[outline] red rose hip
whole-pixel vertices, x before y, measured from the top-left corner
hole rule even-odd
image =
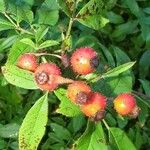
[[[68,96],[73,103],[79,104],[83,104],[88,100],[88,96],[91,91],[91,89],[85,82],[81,81],[76,81],[74,82],[68,86],[67,93]]]
[[[106,107],[106,97],[104,96],[100,93],[96,92],[97,93],[91,93],[87,102],[86,104],[85,102],[85,104],[81,106],[81,110],[86,116],[95,118],[96,116],[100,114],[101,111],[103,113]]]
[[[43,63],[39,65],[35,71],[34,76],[37,84],[40,89],[45,90],[52,91],[57,88],[58,84],[58,83],[49,82],[49,75],[61,75],[61,72],[59,68],[56,64],[52,63]]]
[[[37,61],[37,57],[33,54],[32,54],[27,53],[22,55],[18,58],[17,62],[17,66],[20,68],[34,72],[38,65]]]
[[[114,103],[114,108],[117,112],[119,114],[123,116],[125,115],[129,115],[134,109],[136,105],[136,101],[134,97],[129,93],[124,93],[119,95],[115,98]]]
[[[59,84],[63,84],[67,83],[66,84],[74,82],[72,79],[64,78],[61,76],[61,72],[59,68],[56,64],[52,63],[44,63],[39,65],[35,71],[34,75],[36,83],[37,83],[38,87],[42,90],[53,91],[57,88]]]
[[[96,51],[89,47],[83,47],[85,48],[80,48],[75,51],[72,55],[71,60],[71,65],[73,69],[73,71],[79,74],[84,75],[94,72],[96,67],[97,67],[99,63],[99,59],[98,59]]]

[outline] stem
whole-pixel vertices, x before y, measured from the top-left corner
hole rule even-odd
[[[89,82],[95,82],[103,78],[103,76],[96,76],[98,77],[94,77],[89,80]]]
[[[13,20],[8,16],[6,12],[3,13],[8,20],[15,26],[16,29],[17,27],[17,26]]]
[[[44,53],[31,53],[29,54],[34,54],[36,56],[44,56],[42,55],[54,56],[61,59],[61,56],[56,54],[52,54]]]
[[[73,26],[74,17],[70,18],[70,19],[68,28],[65,39],[69,38],[71,32],[72,24]]]
[[[37,31],[35,30],[33,25],[30,24],[30,28],[35,32]]]
[[[104,118],[103,120],[102,120],[107,129],[109,130],[109,128],[110,128]]]
[[[59,50],[55,50],[55,53],[60,53],[61,51],[61,49],[57,49]]]
[[[150,99],[150,96],[144,94],[133,90],[133,92],[132,90],[133,94],[137,95],[145,99]]]
[[[42,63],[47,63],[47,61],[45,57],[40,58],[42,59]]]
[[[18,25],[11,19],[9,15],[8,16],[6,12],[5,12],[3,13],[6,18],[14,25],[15,29],[23,32],[28,34],[33,35],[32,33],[26,30],[25,30],[19,26],[19,23]]]
[[[34,35],[32,33],[28,31],[23,29],[24,28],[18,27],[15,29],[18,30],[22,32],[26,33],[30,35]]]
[[[72,7],[74,7],[71,18],[70,19],[68,29],[66,34],[66,38],[64,39],[67,39],[70,35],[71,29],[74,21],[76,8],[77,6],[77,2],[74,2],[74,6]]]
[[[65,44],[65,41],[68,40],[69,36],[70,38],[71,33],[71,29],[74,21],[76,8],[77,3],[75,2],[74,1],[74,6],[72,7],[74,7],[71,18],[70,19],[67,31],[66,30],[66,35],[64,39],[63,40],[64,42],[62,44],[62,52],[65,51],[65,46],[66,48]],[[66,45],[70,47],[70,43],[69,45]]]

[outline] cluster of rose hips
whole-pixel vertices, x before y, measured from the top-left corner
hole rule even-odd
[[[100,120],[104,117],[106,106],[107,108],[107,98],[100,93],[98,92],[93,92],[89,85],[85,84],[87,83],[83,81],[75,81],[71,79],[62,77],[60,68],[54,63],[44,63],[38,64],[36,55],[32,53],[27,53],[22,55],[18,58],[17,65],[18,67],[29,71],[32,71],[34,74],[35,81],[37,85],[41,90],[50,91],[54,91],[59,85],[64,84],[69,84],[67,91],[67,95],[70,100],[75,104],[79,106],[82,112],[92,120],[96,121]],[[95,71],[96,68],[99,64],[99,59],[97,54],[95,50],[89,47],[83,47],[85,48],[80,48],[75,51],[68,62],[68,58],[67,55],[62,55],[61,59],[64,64],[68,66],[69,63],[71,63],[72,70],[79,75],[86,75],[91,73]],[[135,118],[139,113],[140,108],[136,105],[136,101],[134,97],[129,93],[122,93],[115,98],[113,102],[114,102],[114,107],[115,109],[118,113],[119,114],[123,116],[129,116]]]

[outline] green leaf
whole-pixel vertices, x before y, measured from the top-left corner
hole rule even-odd
[[[107,93],[110,93],[111,96],[111,93],[114,97],[115,94],[115,96],[121,93],[126,92],[131,92],[132,90],[132,83],[133,85],[132,81],[132,77],[130,72],[129,71],[125,73],[123,73],[121,74],[116,77],[112,78],[108,78],[110,79],[108,81],[107,79],[108,85],[111,89],[111,91],[108,91],[107,89]],[[114,96],[113,94],[114,92]]]
[[[139,79],[139,80],[141,83],[143,87],[145,94],[149,95],[150,97],[150,82],[147,80],[143,80]]]
[[[89,16],[84,19],[78,19],[79,22],[86,26],[90,28],[92,28],[96,30],[98,30],[104,27],[104,26],[110,21],[102,16],[98,15],[93,15],[95,16]]]
[[[144,140],[140,130],[141,129],[137,128],[135,138],[135,143],[136,149],[140,149],[139,150],[141,149],[143,144],[144,144]]]
[[[5,10],[5,0],[1,0],[0,3],[0,12],[4,12]]]
[[[95,91],[97,91],[101,92],[105,95],[109,97],[111,96],[113,97],[121,93],[126,92],[131,92],[132,90],[132,77],[130,71],[127,71],[127,72],[119,74],[118,76],[111,77],[103,79],[101,79],[97,82],[94,83],[93,87]]]
[[[85,30],[86,33],[81,34],[80,37],[77,38],[77,41],[76,41],[72,44],[76,44],[74,45],[73,46],[74,50],[76,48],[83,47],[88,46],[86,47],[91,47],[97,49],[99,48],[97,43],[100,41],[94,36],[89,33],[87,35],[87,33]]]
[[[104,27],[109,21],[109,20],[102,16],[102,7],[104,6],[104,2],[103,4],[102,0],[90,0],[79,12],[76,17],[78,21],[84,25],[94,29],[97,30],[98,30]]]
[[[119,115],[117,117],[117,123],[119,128],[122,129],[128,124],[128,119]]]
[[[0,46],[0,52],[1,52],[5,49],[11,46],[16,40],[18,36],[16,35],[12,35],[14,36],[11,36],[5,39],[4,40]]]
[[[89,122],[85,132],[83,134],[78,140],[75,144],[75,150],[84,150],[82,149],[91,150],[97,150],[101,149],[102,150],[107,150],[108,148],[108,144],[107,146],[106,142],[103,129],[101,123],[99,123],[95,124],[95,127],[93,123]]]
[[[114,67],[115,67],[115,63],[114,59],[112,55],[109,51],[109,49],[108,49],[103,45],[100,43],[98,43],[104,54],[107,59],[109,66]]]
[[[40,26],[37,31],[35,35],[36,41],[38,42],[45,36],[49,29],[49,27],[41,26]]]
[[[72,101],[68,99],[66,95],[66,90],[59,88],[61,89],[56,90],[55,93],[55,94],[61,102],[58,109],[57,108],[57,112],[64,115],[69,117],[73,117],[81,114],[80,108],[76,105],[71,102]]]
[[[19,129],[19,125],[15,123],[9,123],[11,124],[2,125],[4,126],[0,127],[0,137],[5,138],[16,138],[18,134]]]
[[[12,1],[7,1],[7,9],[6,11],[9,15],[11,17],[18,23],[16,24],[22,23],[20,22],[24,21],[30,24],[32,23],[34,18],[33,13],[31,9],[30,3],[31,4],[32,2],[31,1],[33,1],[34,0],[30,0],[30,1],[29,3],[29,0],[17,0],[19,1],[10,0]]]
[[[138,108],[139,106],[141,110],[138,116],[138,118],[140,126],[142,126],[142,128],[145,124],[149,116],[150,103],[149,100],[138,97],[140,96],[135,95],[137,102]]]
[[[144,78],[148,75],[149,75],[150,61],[149,57],[150,59],[150,50],[148,50],[144,52],[140,59],[139,64],[140,78]]]
[[[7,86],[8,83],[2,74],[0,76],[0,86],[2,87]]]
[[[149,25],[146,25],[141,23],[141,26],[142,36],[145,41],[149,41],[150,39],[150,29]]]
[[[102,75],[102,78],[111,77],[119,75],[119,74],[124,72],[130,69],[135,63],[136,62],[129,62],[124,64],[114,68],[110,70]]]
[[[34,0],[23,0],[24,2],[32,6],[34,4]]]
[[[45,128],[48,120],[48,103],[47,94],[46,94],[43,96],[38,100],[37,101],[28,112],[26,116],[23,121],[23,122],[19,131],[19,148],[22,150],[36,150],[45,132]]]
[[[113,45],[111,47],[113,50],[116,57],[117,66],[118,65],[120,65],[131,61],[127,54],[122,50],[119,48]]]
[[[60,7],[65,13],[68,17],[71,17],[74,10],[74,0],[64,0],[66,1],[62,0],[58,0],[58,3]]]
[[[11,29],[14,29],[15,28],[13,24],[12,24],[5,18],[0,15],[0,31]]]
[[[36,47],[34,43],[31,39],[27,38],[24,38],[19,41],[30,46],[35,49]]]
[[[17,13],[16,11],[17,22],[19,23],[23,20],[29,23],[30,25],[33,21],[33,16],[34,18],[33,13],[32,11],[31,11],[29,6],[26,5],[24,6],[21,5],[21,7],[16,6],[17,8],[16,9]]]
[[[17,150],[18,148],[18,142],[16,141],[13,142],[12,141],[9,147],[14,150]]]
[[[119,75],[119,74],[124,72],[131,68],[135,63],[136,62],[129,62],[127,63],[126,63],[117,67],[114,68],[108,71],[102,75],[102,78],[106,78],[115,76]]]
[[[85,128],[86,123],[86,119],[84,115],[81,114],[81,115],[76,116],[72,118],[68,126],[69,131],[74,132],[72,133],[77,133],[79,131],[80,133],[80,129],[81,131],[84,126]]]
[[[105,6],[107,10],[111,10],[112,8],[116,6],[117,2],[117,0],[107,0],[107,2],[104,0],[103,1],[105,2]]]
[[[143,16],[145,17],[142,17],[140,21],[141,21],[141,23],[146,25],[150,25],[150,17]]]
[[[16,42],[15,42],[10,50],[10,52],[8,56],[7,63],[7,64],[12,65],[16,64],[16,60],[17,61],[19,56],[24,53],[31,52],[33,51],[33,47],[32,49],[30,46],[19,41],[18,41]]]
[[[119,15],[115,13],[112,11],[108,12],[107,11],[107,16],[110,22],[115,24],[119,24],[124,22],[123,18]]]
[[[116,126],[117,123],[113,115],[114,114],[108,113],[107,112],[105,119],[108,125],[112,126]]]
[[[117,149],[121,150],[125,150],[129,149],[136,150],[135,146],[133,144],[130,139],[129,139],[125,133],[125,132],[118,128],[111,128],[109,129],[110,133],[109,131],[110,136],[112,136],[114,140],[113,141],[115,142],[116,146]]]
[[[82,0],[77,0],[77,3],[84,1]]]
[[[37,87],[35,82],[34,80],[33,73],[30,72],[19,68],[13,65],[7,65],[2,67],[2,71],[4,76],[8,82],[19,87],[21,87],[27,89],[35,89],[39,88]]]
[[[15,104],[20,104],[21,103],[23,98],[22,97],[15,86],[6,85],[4,86],[0,86],[0,97],[3,97],[3,99],[6,103],[7,101],[7,104],[11,104],[13,106],[17,105]]]
[[[39,16],[38,21],[40,24],[51,25],[53,26],[57,23],[59,16],[58,12],[59,14],[58,10],[47,10],[43,8],[42,8],[38,10],[38,18]]]
[[[150,103],[146,98],[146,100],[142,98],[135,94],[135,96],[139,102],[140,104],[141,102],[144,106],[149,108],[150,110]]]
[[[45,0],[42,4],[42,8],[48,9],[51,10],[58,10],[59,8],[57,0]]]
[[[126,23],[116,26],[116,28],[113,32],[111,36],[114,38],[119,38],[123,36],[125,36],[129,34],[133,33],[136,28],[138,24],[138,21],[136,20],[132,20],[130,21],[129,21]]]
[[[44,42],[39,46],[39,50],[40,49],[48,47],[54,46],[60,44],[56,41],[52,40],[48,40]]]
[[[59,139],[60,137],[62,141],[62,139],[65,140],[69,140],[71,137],[72,139],[71,134],[65,127],[64,127],[55,123],[51,123],[50,126],[55,134]]]
[[[7,142],[5,140],[1,139],[0,140],[0,149],[6,149],[7,145]]]
[[[132,13],[136,16],[138,16],[140,11],[140,9],[136,1],[137,0],[124,0],[124,2],[128,7]]]
[[[143,9],[144,12],[148,14],[150,14],[150,7],[147,7]]]
[[[138,19],[139,19],[139,23],[141,26],[142,38],[146,41],[148,41],[146,42],[150,41],[150,25],[149,27],[150,23],[150,18],[148,17],[146,16],[148,15],[144,15],[146,14],[142,11],[140,11]]]

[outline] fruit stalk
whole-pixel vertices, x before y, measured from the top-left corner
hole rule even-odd
[[[56,84],[69,84],[74,82],[74,80],[67,78],[65,78],[59,75],[49,74],[49,81],[47,82],[51,82],[52,84],[52,82]]]

